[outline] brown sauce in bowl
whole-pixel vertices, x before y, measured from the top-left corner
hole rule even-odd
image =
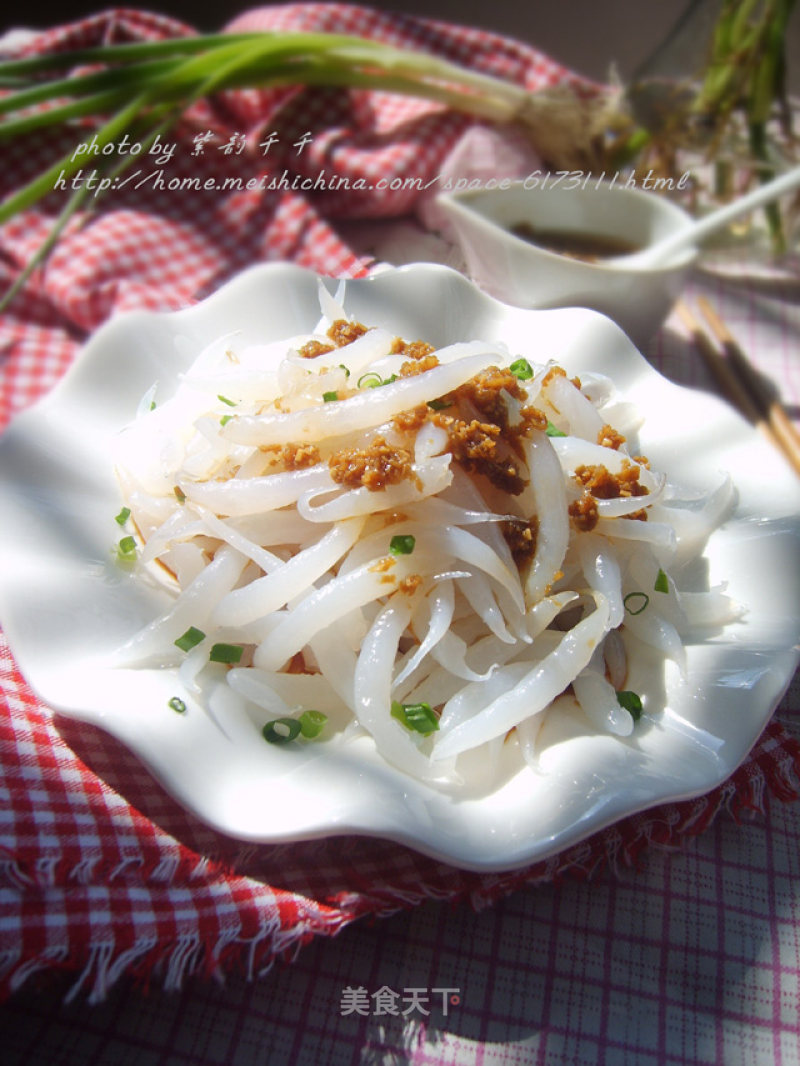
[[[526,222],[521,222],[510,227],[510,233],[548,251],[581,261],[591,263],[640,251],[641,245],[609,235],[585,233],[578,231],[539,229]]]

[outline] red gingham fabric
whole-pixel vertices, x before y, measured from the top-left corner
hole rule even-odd
[[[315,936],[332,935],[359,916],[383,916],[429,899],[464,899],[479,908],[524,885],[572,876],[587,877],[610,863],[632,864],[651,843],[670,847],[704,830],[723,807],[737,816],[760,808],[765,791],[784,801],[798,797],[800,747],[773,721],[745,766],[711,796],[633,817],[553,859],[511,874],[479,875],[458,871],[387,842],[351,839],[268,847],[245,846],[216,834],[181,810],[117,742],[94,728],[52,716],[31,694],[0,634],[0,995],[7,996],[38,974],[59,969],[74,971],[73,991],[98,1001],[123,973],[177,987],[188,973],[261,972],[276,958]],[[397,217],[415,206],[409,191],[258,191],[182,195],[131,182],[95,203],[69,227],[44,268],[17,296],[0,324],[0,428],[49,389],[70,365],[85,335],[116,311],[134,308],[173,309],[197,301],[247,264],[264,259],[291,260],[331,276],[357,276],[370,267],[336,232],[339,219]],[[376,175],[433,177],[471,121],[427,103],[382,93],[282,90],[227,94],[226,99],[196,106],[170,139],[180,146],[164,172],[171,177],[315,175],[322,169],[369,183]],[[534,88],[575,79],[531,47],[484,32],[337,3],[277,6],[242,16],[232,29],[326,30],[372,37],[403,47],[422,49]],[[27,48],[31,52],[66,50],[94,43],[150,39],[193,32],[187,27],[144,11],[107,12],[39,35]],[[0,285],[9,285],[42,239],[64,200],[54,193],[44,205],[25,213],[0,230]],[[8,146],[0,178],[3,197],[75,145],[76,131],[66,135],[31,136]],[[249,146],[240,154],[223,152],[225,144],[242,132]],[[274,130],[280,135],[265,156],[259,146]],[[194,156],[195,137],[209,132],[203,151]],[[295,147],[307,132],[312,140],[300,150]]]

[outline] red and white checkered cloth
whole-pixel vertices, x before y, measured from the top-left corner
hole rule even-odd
[[[765,792],[784,801],[798,797],[800,746],[774,721],[743,768],[710,796],[631,818],[550,861],[507,875],[479,875],[456,870],[393,844],[359,838],[272,847],[245,846],[216,834],[180,809],[120,744],[92,727],[55,717],[32,696],[0,634],[0,995],[7,996],[36,974],[65,969],[75,972],[73,987],[98,1000],[123,973],[175,987],[188,973],[261,972],[275,958],[317,935],[331,935],[361,915],[383,916],[428,899],[466,899],[480,907],[519,887],[570,875],[587,877],[610,863],[632,864],[650,844],[673,845],[703,831],[723,807],[735,814],[760,809]],[[116,188],[67,230],[46,265],[12,302],[0,325],[0,426],[47,391],[67,369],[86,334],[116,311],[134,308],[173,309],[200,299],[247,264],[264,259],[289,259],[327,275],[356,276],[370,265],[337,235],[339,219],[395,217],[413,209],[415,193],[367,189],[375,176],[427,178],[434,175],[472,121],[424,102],[378,93],[338,90],[229,93],[224,100],[196,106],[181,128],[164,137],[179,147],[163,168],[163,178],[290,175],[313,176],[321,171],[365,179],[363,192],[263,190],[182,194],[147,183]],[[531,47],[485,32],[340,4],[275,6],[241,17],[234,28],[320,30],[356,34],[430,52],[533,88],[576,79]],[[119,10],[41,34],[26,49],[35,52],[191,33],[187,27],[148,13]],[[0,286],[8,286],[41,241],[64,201],[62,192],[0,229]],[[0,178],[3,196],[70,150],[83,130],[64,135],[29,136],[8,146]],[[223,149],[244,133],[249,147],[240,153]],[[136,160],[143,175],[160,167]],[[278,135],[266,154],[261,147],[273,131]]]

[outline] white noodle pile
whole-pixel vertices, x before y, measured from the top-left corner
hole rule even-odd
[[[461,779],[457,758],[470,751],[494,760],[505,743],[535,764],[539,725],[568,698],[585,712],[587,730],[630,735],[635,718],[621,701],[631,660],[647,646],[684,667],[684,635],[727,624],[739,611],[719,587],[705,594],[679,592],[677,569],[698,558],[709,534],[724,518],[734,495],[729,479],[706,498],[684,498],[666,477],[632,458],[636,416],[599,374],[578,383],[545,363],[523,365],[517,391],[505,387],[494,394],[507,422],[496,446],[519,475],[511,491],[477,464],[454,455],[447,420],[482,424],[488,416],[466,384],[493,368],[518,367],[519,354],[479,340],[448,346],[408,374],[416,354],[397,350],[393,334],[377,327],[321,355],[300,352],[311,341],[329,344],[328,329],[348,315],[320,285],[323,316],[312,334],[239,349],[234,336],[212,343],[185,375],[173,397],[151,409],[150,399],[120,438],[116,467],[138,546],[138,572],[160,578],[175,596],[171,608],[130,640],[117,661],[178,667],[185,694],[224,684],[256,721],[297,716],[312,708],[329,717],[319,743],[342,743],[367,732],[386,761],[418,778],[452,783]],[[405,476],[375,484],[337,478],[330,457],[369,449],[377,438],[406,458]],[[393,707],[430,707],[434,729],[418,731],[391,711]],[[220,644],[242,650],[238,664],[209,663],[209,650]],[[584,483],[575,471],[606,469],[612,491]],[[511,526],[531,536],[527,555],[512,552]],[[200,634],[197,645],[184,651],[173,643],[191,628]],[[633,468],[634,495],[618,489]],[[648,693],[636,693],[647,712]]]

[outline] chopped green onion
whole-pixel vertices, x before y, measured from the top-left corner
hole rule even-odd
[[[186,499],[185,494],[180,487],[176,485],[173,489],[174,494],[179,503],[184,503]]]
[[[226,414],[226,415],[222,416],[219,421],[221,426],[225,426],[235,416]]]
[[[638,694],[629,690],[623,690],[616,693],[618,702],[623,709],[628,710],[635,722],[640,719],[643,709],[642,701]]]
[[[137,548],[134,536],[125,536],[118,542],[117,553],[117,558],[119,562],[128,563],[135,561],[137,556]]]
[[[209,655],[209,661],[226,664],[234,664],[240,662],[243,652],[243,646],[224,643],[217,643],[212,646]]]
[[[512,363],[509,368],[512,374],[519,380],[528,380],[533,377],[533,369],[527,359],[521,358]]]
[[[654,591],[662,593],[669,593],[669,587],[667,575],[663,569],[659,568],[654,585]]]
[[[185,633],[173,642],[180,650],[187,652],[201,643],[205,638],[206,634],[194,626],[188,628]]]
[[[643,612],[649,604],[649,597],[645,592],[635,591],[626,595],[623,600],[625,609],[632,615],[637,615]]]
[[[371,371],[362,375],[358,380],[357,387],[362,388],[375,388],[390,384],[398,379],[398,374],[393,374],[386,378],[382,378],[378,372]]]
[[[396,535],[391,538],[390,545],[390,552],[395,555],[410,555],[414,550],[416,541],[414,536],[410,534],[404,535]]]
[[[299,718],[300,730],[304,738],[309,739],[313,739],[319,735],[327,722],[327,716],[322,712],[314,710],[307,710],[301,714]]]
[[[351,373],[348,367],[344,364],[339,364],[339,368],[343,370],[346,378],[349,378]]]
[[[185,702],[178,697],[172,697],[168,702],[168,706],[174,711],[181,714],[185,713],[187,708]]]
[[[338,400],[338,391],[334,390],[332,391],[328,391],[323,393],[323,401],[327,403]]]
[[[376,372],[372,371],[364,374],[357,380],[357,388],[374,388],[380,386],[382,383],[382,377]]]
[[[426,737],[439,730],[439,722],[434,712],[429,704],[424,702],[416,704],[402,704],[396,701],[392,701],[391,708],[391,716],[398,720],[403,725],[410,730],[415,731]]]
[[[237,406],[238,402],[230,399],[225,396],[221,394],[217,394],[217,399],[228,406],[233,407]]]
[[[566,433],[555,426],[549,419],[546,426],[545,432],[548,437],[567,437]]]
[[[124,526],[131,514],[131,510],[127,507],[123,507],[119,513],[115,516],[115,520],[120,526]]]
[[[427,402],[427,406],[434,411],[439,411],[452,406],[452,404],[441,399],[435,399]]]
[[[150,404],[149,410],[152,411],[156,409],[157,405],[155,401],[153,399]]]
[[[262,728],[262,734],[269,743],[280,745],[285,744],[295,739],[300,735],[302,728],[300,721],[287,717],[282,717],[269,722]]]

